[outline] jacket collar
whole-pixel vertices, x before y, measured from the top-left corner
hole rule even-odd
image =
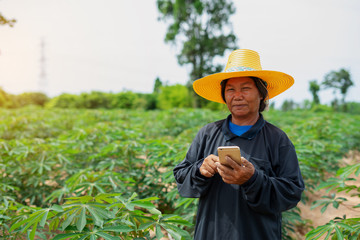
[[[229,126],[229,122],[231,119],[231,113],[223,123],[222,127],[222,131],[225,137],[225,140],[228,141],[236,137],[238,137],[250,140],[251,139],[253,139],[262,128],[265,124],[265,121],[261,113],[260,114],[258,121],[246,132],[240,136],[238,136],[231,132]]]

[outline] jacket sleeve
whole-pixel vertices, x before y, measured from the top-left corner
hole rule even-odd
[[[204,176],[200,173],[199,169],[203,162],[205,157],[204,154],[204,143],[202,143],[204,138],[201,133],[202,131],[200,130],[191,145],[188,151],[184,160],[179,164],[173,170],[179,193],[183,197],[196,198],[200,197],[205,194],[207,190],[211,184],[213,178],[208,178]]]
[[[278,213],[295,207],[301,198],[301,195],[304,189],[304,183],[301,174],[294,146],[292,144],[285,146],[279,148],[279,165],[275,171],[275,176],[269,176],[263,170],[256,169],[256,172],[250,180],[241,186],[244,190],[244,194],[249,206],[255,211],[265,213]]]

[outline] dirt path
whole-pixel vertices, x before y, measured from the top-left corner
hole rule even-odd
[[[336,217],[342,217],[345,215],[349,218],[356,217],[360,217],[360,209],[355,209],[351,207],[359,204],[359,197],[351,197],[351,191],[348,195],[345,192],[337,193],[334,190],[328,193],[323,189],[320,190],[312,194],[308,194],[309,200],[306,205],[299,203],[298,207],[301,209],[301,217],[308,220],[311,226],[316,227],[327,223]],[[330,204],[324,213],[321,213],[321,206],[311,210],[311,204],[313,201],[321,199],[321,196],[329,195],[335,192],[337,197],[344,197],[349,200],[340,205],[337,209]],[[346,165],[358,163],[360,162],[360,152],[350,152],[346,157],[342,159],[344,166]],[[360,186],[360,174],[358,177],[354,176],[350,176],[358,180],[349,182],[349,184],[353,185]],[[302,234],[298,233],[297,239],[304,239],[304,234],[308,231],[304,231]]]

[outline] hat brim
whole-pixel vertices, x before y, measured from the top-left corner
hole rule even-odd
[[[287,74],[281,72],[268,70],[256,70],[252,71],[226,72],[212,74],[197,80],[193,84],[194,91],[199,95],[204,98],[208,100],[221,103],[225,103],[222,98],[221,93],[221,81],[232,78],[241,77],[257,77],[267,82],[268,98],[270,99],[278,95],[286,90],[291,87],[294,83],[293,77]]]

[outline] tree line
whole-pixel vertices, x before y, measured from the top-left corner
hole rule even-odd
[[[85,92],[78,94],[74,94],[64,93],[52,98],[41,92],[28,92],[17,95],[7,93],[0,87],[0,107],[5,108],[18,108],[30,105],[53,108],[104,109],[139,109],[150,110],[159,109],[164,110],[174,108],[190,108],[194,106],[194,102],[199,100],[194,98],[187,85],[178,84],[172,85],[164,84],[158,77],[154,83],[153,91],[150,93],[138,93],[130,91],[126,91],[114,93],[109,93],[97,91]],[[315,80],[309,81],[309,90],[312,95],[312,100],[305,100],[301,103],[297,103],[292,100],[285,100],[277,109],[284,111],[289,111],[297,109],[305,109],[315,111],[339,111],[360,114],[360,103],[345,101],[348,90],[353,84],[350,73],[343,68],[338,71],[332,71],[325,75],[324,79],[320,84]],[[325,90],[332,89],[335,97],[329,105],[321,104],[319,94],[320,90]],[[200,108],[206,108],[214,110],[225,109],[225,105],[209,101],[205,101]],[[275,108],[274,102],[270,102],[269,108]],[[341,95],[341,100],[336,96]]]
[[[153,93],[137,93],[130,91],[126,91],[114,93],[110,93],[98,91],[85,92],[78,94],[63,93],[52,98],[41,92],[28,92],[17,95],[8,93],[0,88],[0,107],[5,108],[19,108],[30,105],[34,105],[42,107],[53,108],[68,108],[91,109],[97,109],[101,108],[106,109],[142,109],[146,110],[180,108],[189,108],[192,104],[192,100],[187,87],[181,84],[169,85],[164,85],[158,77],[155,82]],[[214,109],[219,108],[222,104],[218,104]]]

